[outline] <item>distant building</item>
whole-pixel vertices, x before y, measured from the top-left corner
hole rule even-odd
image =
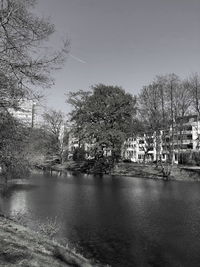
[[[171,148],[172,140],[172,130],[171,128],[167,131],[160,131],[160,134],[156,141],[156,133],[147,134],[143,134],[143,136],[130,137],[126,141],[123,146],[122,154],[124,159],[128,159],[134,162],[140,162],[144,161],[144,156],[146,162],[152,161],[156,161],[156,150],[157,146],[160,146],[158,150],[160,154],[158,156],[160,160],[166,161],[169,155],[169,152]],[[197,115],[186,116],[178,119],[175,126],[174,135],[174,162],[178,164],[178,156],[181,152],[188,153],[194,151],[199,151],[200,145],[199,141],[200,127],[200,122]],[[158,143],[156,146],[156,142]]]
[[[156,160],[156,151],[155,136],[152,134],[148,135],[146,134],[135,137],[129,137],[125,143],[124,143],[122,151],[123,155],[122,155],[124,159],[128,159],[134,162],[142,162],[144,159],[145,156],[147,158],[145,159],[147,162]]]
[[[29,127],[38,127],[41,125],[42,121],[42,119],[39,110],[39,104],[31,100],[25,100],[21,102],[18,109],[11,109],[9,110],[12,115],[21,122]]]
[[[172,128],[166,131],[161,130],[158,137],[155,132],[141,134],[133,137],[129,137],[124,143],[122,147],[122,158],[129,160],[133,162],[143,162],[145,158],[145,162],[151,162],[156,161],[156,157],[159,160],[166,161],[169,157],[170,151],[172,148]],[[190,153],[196,151],[200,151],[200,120],[198,121],[198,115],[192,115],[177,119],[174,132],[174,142],[173,161],[178,164],[178,155],[181,153]],[[68,149],[69,153],[69,158],[72,158],[73,153],[76,148],[79,147],[79,140],[72,135],[74,134],[70,134],[69,139]],[[85,143],[84,146],[86,153],[87,158],[90,158],[90,150],[94,144],[89,144]],[[103,153],[108,156],[112,155],[109,149]],[[157,150],[160,153],[157,156]]]

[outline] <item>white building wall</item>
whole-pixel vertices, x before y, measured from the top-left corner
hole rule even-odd
[[[177,159],[178,152],[200,151],[200,140],[198,139],[200,135],[200,120],[198,123],[193,119],[195,118],[191,118],[187,123],[184,123],[184,126],[188,126],[189,130],[185,130],[182,132],[183,136],[184,137],[182,142],[183,148],[179,149],[176,147],[180,146],[180,142],[177,138],[174,142],[174,162],[178,164],[178,157]],[[125,143],[125,153],[124,151],[125,158],[130,160],[133,162],[139,162],[143,161],[144,156],[146,147],[147,147],[147,141],[148,135],[144,134],[144,136],[142,137],[128,138],[128,139]],[[154,148],[148,152],[146,158],[145,162],[151,161],[155,161],[156,159],[156,143],[155,132],[151,137],[153,140],[153,144],[152,148]],[[167,160],[167,155],[168,153],[164,147],[167,143],[165,144],[163,140],[162,142],[163,131],[160,131],[160,154],[159,158],[163,161]],[[170,128],[169,133],[170,135],[172,131]],[[177,137],[178,139],[178,134],[177,133]]]

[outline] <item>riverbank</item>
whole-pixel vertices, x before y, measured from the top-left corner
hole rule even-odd
[[[81,256],[62,246],[55,241],[51,241],[44,236],[33,231],[18,224],[12,220],[0,214],[0,241],[0,266],[10,267],[13,266],[24,266],[34,267],[38,266],[47,267],[52,266],[56,267],[73,266],[87,267],[96,266],[101,266],[99,265],[91,264],[90,262]]]
[[[147,164],[127,163],[118,163],[113,170],[112,175],[116,175],[133,177],[137,177],[153,179],[164,180],[163,174],[161,166],[157,166],[154,164]],[[187,181],[200,181],[200,171],[199,169],[191,168],[184,166],[174,165],[171,170],[170,177],[169,175],[168,180]]]
[[[155,164],[131,163],[126,163],[122,162],[115,165],[110,174],[114,176],[122,176],[137,177],[162,180],[166,179],[163,175],[162,169],[161,166],[156,166]],[[174,165],[171,170],[170,177],[169,175],[168,180],[187,181],[200,181],[200,168],[194,166]],[[86,165],[84,161],[79,162],[69,161],[62,164],[58,164],[51,167],[51,172],[55,171],[60,173],[67,171],[87,173],[91,172],[87,172]]]

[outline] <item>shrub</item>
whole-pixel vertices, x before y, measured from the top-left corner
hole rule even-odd
[[[81,161],[85,160],[86,153],[84,148],[80,147],[79,147],[75,148],[75,149],[73,153],[73,157],[72,157],[74,161]]]
[[[44,223],[40,223],[38,224],[39,232],[52,239],[59,231],[61,227],[61,225],[57,217],[51,218],[47,217],[46,222]]]
[[[188,165],[198,165],[199,167],[200,163],[200,152],[191,152],[193,153],[186,152],[182,152],[181,154],[180,152],[179,159],[179,164]]]

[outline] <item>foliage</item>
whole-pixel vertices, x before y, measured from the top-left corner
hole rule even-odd
[[[47,132],[40,128],[32,128],[29,134],[29,138],[26,146],[25,149],[27,156],[27,158],[31,166],[38,165],[40,165],[44,160],[46,155],[53,154],[56,148],[54,148],[54,143],[51,138],[51,136],[49,136]]]
[[[61,227],[61,224],[58,219],[57,216],[53,218],[51,218],[47,217],[45,222],[43,223],[39,222],[38,225],[39,231],[40,233],[45,235],[51,239],[55,238],[54,237],[59,231]]]
[[[93,162],[94,163],[91,169],[90,170],[91,173],[100,174],[108,174],[110,173],[112,168],[114,167],[113,164],[113,159],[110,157],[101,157],[103,158],[98,158],[100,159]]]
[[[200,166],[200,152],[198,151],[194,151],[192,152],[181,152],[179,156],[179,164],[187,165],[191,165]]]
[[[130,133],[130,125],[132,124],[136,109],[135,105],[137,100],[132,95],[125,92],[121,87],[113,86],[108,86],[101,84],[92,87],[92,92],[85,92],[81,91],[74,93],[70,93],[68,101],[73,105],[73,110],[71,113],[71,121],[73,124],[74,134],[79,140],[80,144],[88,143],[92,154],[98,160],[108,153],[110,152],[114,161],[121,155],[121,147],[126,138]]]
[[[38,97],[38,93],[34,92],[30,89],[35,86],[39,87],[50,86],[53,81],[51,75],[52,71],[61,67],[64,61],[69,43],[66,41],[61,49],[57,51],[50,51],[47,47],[46,43],[54,31],[54,26],[46,19],[37,17],[32,11],[36,3],[36,0],[0,0],[0,166],[7,178],[13,175],[20,176],[28,168],[27,155],[27,151],[24,149],[28,141],[27,140],[30,133],[28,127],[27,129],[13,118],[9,113],[11,109],[18,109],[20,101],[24,99],[31,99]]]
[[[179,135],[180,137],[179,148],[181,148],[183,137],[183,122],[182,118],[187,115],[191,113],[193,104],[192,97],[192,85],[191,81],[187,80],[182,80],[176,75],[172,73],[167,75],[157,76],[154,80],[150,85],[144,87],[139,95],[138,99],[138,103],[139,117],[143,122],[144,125],[146,125],[146,133],[150,128],[155,134],[156,146],[156,150],[157,162],[161,153],[161,145],[160,132],[162,129],[162,139],[163,147],[168,147],[169,156],[171,160],[171,164],[173,164],[174,154],[174,145],[176,141],[175,136]],[[168,143],[166,143],[166,138],[170,139]]]
[[[28,130],[10,115],[9,113],[1,112],[0,115],[0,130],[1,128],[0,135],[0,166],[1,166],[6,179],[11,176],[15,178],[21,177],[22,175],[26,175],[28,171],[28,163],[26,159],[26,155],[24,151],[24,147],[27,143],[28,137]]]
[[[77,147],[73,152],[73,157],[72,157],[74,161],[81,161],[85,160],[86,156],[86,152],[84,148],[80,147]]]
[[[61,162],[63,161],[64,151],[64,150],[68,143],[68,133],[67,129],[66,131],[64,114],[62,112],[54,110],[49,110],[43,114],[44,122],[43,128],[46,132],[48,137],[49,143],[49,145],[52,149],[52,154],[57,155],[60,157]]]

